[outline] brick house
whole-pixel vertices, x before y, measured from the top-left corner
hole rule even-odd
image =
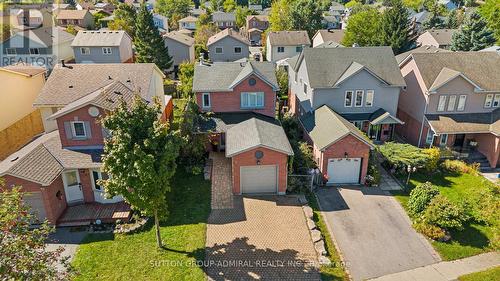
[[[156,90],[154,84],[157,79],[162,83],[164,76],[154,64],[126,64],[119,66],[127,75],[136,74],[130,78],[115,76],[113,65],[72,65],[56,66],[35,102],[39,106],[52,106],[51,114],[43,116],[44,121],[52,124],[44,134],[8,157],[0,163],[0,177],[4,177],[6,186],[20,186],[25,193],[24,200],[36,213],[40,221],[47,219],[51,224],[61,226],[68,225],[87,224],[99,219],[104,222],[110,222],[118,219],[127,220],[130,214],[130,208],[120,195],[108,198],[97,180],[108,177],[101,170],[101,159],[105,138],[109,136],[109,132],[101,126],[100,119],[119,105],[123,101],[129,105],[137,93],[146,101],[151,101],[156,97],[161,98],[160,102],[165,102],[162,89]],[[108,74],[103,76],[96,75],[97,73]],[[166,107],[165,112],[171,110]]]
[[[265,193],[278,194],[285,194],[287,185],[288,157],[293,154],[290,144],[279,121],[275,119],[276,93],[278,87],[273,65],[266,62],[222,62],[211,64],[201,64],[196,66],[193,84],[193,90],[196,95],[196,101],[201,112],[205,112],[203,120],[198,124],[198,132],[209,134],[210,142],[207,146],[208,151],[223,153],[231,161],[232,169],[232,188],[233,194]]]

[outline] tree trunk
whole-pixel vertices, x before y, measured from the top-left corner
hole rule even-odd
[[[158,215],[158,211],[156,209],[154,212],[155,225],[156,229],[157,247],[162,248],[162,242],[160,232],[160,228]]]

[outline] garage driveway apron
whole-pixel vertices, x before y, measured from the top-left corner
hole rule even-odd
[[[439,256],[425,238],[416,232],[412,227],[406,214],[395,198],[378,188],[354,187],[339,188],[335,187],[319,189],[316,193],[328,225],[338,245],[346,263],[348,271],[354,280],[363,280],[427,265],[440,261]]]

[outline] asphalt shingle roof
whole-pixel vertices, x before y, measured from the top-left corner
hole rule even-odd
[[[79,31],[73,41],[71,46],[98,46],[96,47],[103,46],[120,46],[121,43],[124,37],[129,35],[125,31],[121,30],[114,31],[108,30],[100,30],[98,31]]]
[[[335,42],[340,44],[343,39],[344,35],[344,30],[342,29],[331,29],[329,30],[318,30],[316,34],[314,35],[313,39],[320,34],[323,39],[324,42],[331,41]]]
[[[173,31],[168,33],[163,36],[164,38],[168,38],[176,41],[187,46],[191,46],[194,45],[195,41],[194,38],[193,38],[182,33],[177,31]]]
[[[400,63],[410,55],[416,53],[432,53],[447,52],[451,52],[451,51],[444,49],[438,48],[434,46],[430,46],[424,45],[400,54],[396,56],[396,59],[398,63]]]
[[[88,12],[89,11],[85,9],[83,10],[59,10],[55,13],[57,14],[56,17],[58,19],[84,19],[85,16]]]
[[[76,37],[65,31],[60,27],[41,27],[41,28],[26,30],[16,33],[42,45],[48,47],[55,45],[73,40]]]
[[[221,21],[230,22],[234,22],[236,21],[236,17],[234,13],[229,13],[218,11],[212,13],[212,21],[217,22],[223,22]]]
[[[425,32],[427,32],[434,38],[439,45],[451,45],[452,35],[458,29],[430,29]]]
[[[468,133],[492,133],[500,137],[500,108],[488,113],[460,114],[426,114],[426,118],[431,125],[434,131],[438,134]]]
[[[310,46],[311,42],[308,35],[306,31],[275,31],[273,32],[269,32],[267,36],[268,36],[271,45],[276,46],[290,46],[301,45]]]
[[[250,42],[247,39],[243,37],[238,33],[232,29],[228,28],[210,37],[207,42],[207,46],[209,46],[227,37],[231,37],[241,42],[246,45],[250,46]]]

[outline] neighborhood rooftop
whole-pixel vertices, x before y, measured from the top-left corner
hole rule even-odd
[[[331,29],[327,30],[318,30],[316,34],[314,35],[313,39],[320,34],[324,42],[331,41],[338,43],[341,43],[342,39],[343,41],[344,34],[344,30],[342,29]]]
[[[164,37],[166,37],[176,41],[187,46],[192,46],[195,42],[194,38],[193,38],[182,33],[178,31],[173,31],[164,35]]]
[[[20,35],[25,37],[46,47],[50,47],[62,43],[72,41],[75,37],[75,36],[67,32],[61,27],[41,27],[41,28],[25,30],[26,31],[20,31],[14,35]]]
[[[120,46],[124,36],[129,36],[125,31],[121,30],[111,31],[113,30],[100,30],[98,31],[79,31],[76,36],[71,45],[72,46]]]
[[[2,67],[0,67],[0,71],[6,71],[15,73],[30,77],[41,74],[46,72],[46,69],[42,67],[29,65],[21,64],[13,64],[15,65],[10,65]]]
[[[268,33],[268,38],[271,45],[278,46],[284,46],[303,45],[310,46],[311,42],[308,35],[306,31],[276,31]]]
[[[398,63],[400,63],[410,55],[416,53],[432,53],[447,52],[451,52],[451,51],[433,46],[428,45],[424,45],[408,51],[400,54],[396,56],[396,59]]]
[[[85,9],[83,10],[58,10],[56,13],[56,17],[58,20],[67,19],[84,19],[85,16],[88,12],[89,11]]]
[[[207,46],[209,46],[224,38],[229,37],[231,37],[237,40],[246,45],[250,45],[250,43],[247,39],[243,37],[238,33],[232,29],[228,28],[210,37],[207,42]]]
[[[426,31],[436,40],[436,42],[440,45],[450,45],[452,38],[453,33],[457,31],[457,29],[430,29]]]

